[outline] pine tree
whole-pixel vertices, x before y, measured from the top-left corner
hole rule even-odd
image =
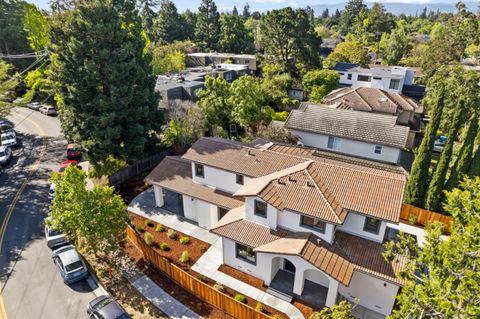
[[[198,10],[197,17],[197,21],[195,31],[196,42],[201,49],[206,49],[213,50],[217,49],[220,31],[220,27],[219,14],[215,2],[212,0],[202,0]]]
[[[463,142],[454,165],[452,168],[447,184],[446,189],[450,190],[454,188],[458,187],[463,175],[467,174],[472,160],[472,156],[474,147],[475,138],[478,132],[479,125],[478,120],[478,115],[474,113],[471,119]]]
[[[62,129],[67,139],[79,144],[87,158],[94,164],[101,164],[109,155],[124,160],[136,160],[144,156],[151,131],[161,124],[158,113],[158,100],[154,91],[155,81],[150,64],[151,59],[146,50],[146,40],[142,33],[142,24],[133,0],[84,0],[76,2],[76,7],[68,16],[52,25],[50,35],[52,43],[51,51],[55,56],[53,67],[54,80],[59,83],[60,112]]]
[[[429,185],[425,202],[425,208],[432,211],[438,211],[441,209],[441,205],[443,198],[443,192],[445,185],[445,180],[448,172],[449,166],[453,152],[454,142],[457,136],[463,121],[464,121],[465,105],[465,101],[461,100],[455,111],[455,114],[448,131],[447,140],[441,154]]]
[[[239,14],[238,10],[236,6],[234,6],[232,11],[232,15],[237,16],[239,16]]]
[[[142,20],[144,30],[145,30],[151,39],[156,40],[153,31],[153,22],[156,15],[153,9],[153,8],[159,4],[158,0],[138,0],[139,7],[140,9],[140,13]]]
[[[162,44],[167,44],[172,43],[177,40],[183,40],[184,31],[181,27],[181,20],[176,7],[174,3],[170,0],[162,0],[160,4],[160,8],[157,16],[154,21],[154,30],[156,37],[157,41]]]
[[[480,176],[480,129],[479,132],[478,131],[475,141],[476,146],[477,144],[477,148],[474,153],[472,157],[470,166],[468,169],[468,176]]]
[[[218,47],[222,52],[237,53],[252,53],[254,50],[254,40],[252,34],[245,28],[245,24],[243,18],[237,15],[223,15],[220,17],[221,27],[221,32],[219,40]]]
[[[246,3],[243,9],[242,16],[245,20],[249,18],[251,14],[250,11],[250,7],[248,3]]]
[[[441,88],[437,96],[436,102],[432,106],[430,123],[427,126],[425,135],[417,151],[417,153],[411,169],[410,176],[407,182],[404,201],[408,204],[411,204],[418,207],[423,207],[428,183],[429,171],[432,155],[433,147],[437,131],[439,127],[445,102],[445,97],[444,88]]]

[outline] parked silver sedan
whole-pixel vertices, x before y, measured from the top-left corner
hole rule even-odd
[[[86,266],[78,253],[73,245],[68,245],[54,250],[52,258],[60,273],[63,279],[66,284],[72,284],[82,280],[88,276],[88,271]]]

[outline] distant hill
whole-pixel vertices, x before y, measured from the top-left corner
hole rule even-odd
[[[386,10],[396,15],[402,14],[403,13],[407,15],[413,15],[420,14],[425,7],[426,7],[428,11],[452,12],[452,13],[456,12],[455,3],[434,2],[424,3],[409,4],[398,2],[382,2]],[[318,17],[327,7],[329,9],[330,15],[334,13],[336,9],[341,10],[345,7],[346,1],[337,3],[329,4],[313,5],[312,7]],[[478,8],[478,2],[465,2],[467,9],[471,11],[476,12]],[[374,4],[370,2],[366,4],[370,7]]]

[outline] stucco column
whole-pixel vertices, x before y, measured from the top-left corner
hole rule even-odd
[[[304,271],[301,269],[296,269],[295,274],[294,282],[293,293],[297,295],[301,295],[303,291],[304,285]]]
[[[272,263],[274,258],[270,256],[272,255],[267,254],[263,254],[257,253],[257,256],[259,259],[263,257],[264,263],[263,275],[264,285],[269,286],[272,280],[274,275],[272,273]]]
[[[339,284],[338,281],[334,280],[335,279],[330,279],[329,283],[328,292],[326,300],[326,306],[329,307],[333,306],[336,302],[337,297],[338,293],[338,288]]]
[[[155,201],[156,207],[162,207],[164,204],[164,198],[163,189],[160,187],[156,185],[154,185],[154,189]]]

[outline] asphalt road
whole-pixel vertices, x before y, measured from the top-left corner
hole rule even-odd
[[[3,225],[8,220],[2,239],[3,229],[0,228],[0,281],[1,285],[0,306],[0,319],[26,319],[47,318],[51,319],[86,318],[86,304],[95,297],[86,280],[69,287],[64,284],[51,259],[51,251],[46,244],[43,231],[43,220],[47,214],[49,202],[47,195],[49,187],[48,179],[51,171],[55,169],[65,156],[66,142],[61,134],[59,120],[24,108],[15,108],[9,118],[15,124],[15,128],[21,141],[19,147],[14,150],[14,157],[10,164],[0,172],[0,224]]]

